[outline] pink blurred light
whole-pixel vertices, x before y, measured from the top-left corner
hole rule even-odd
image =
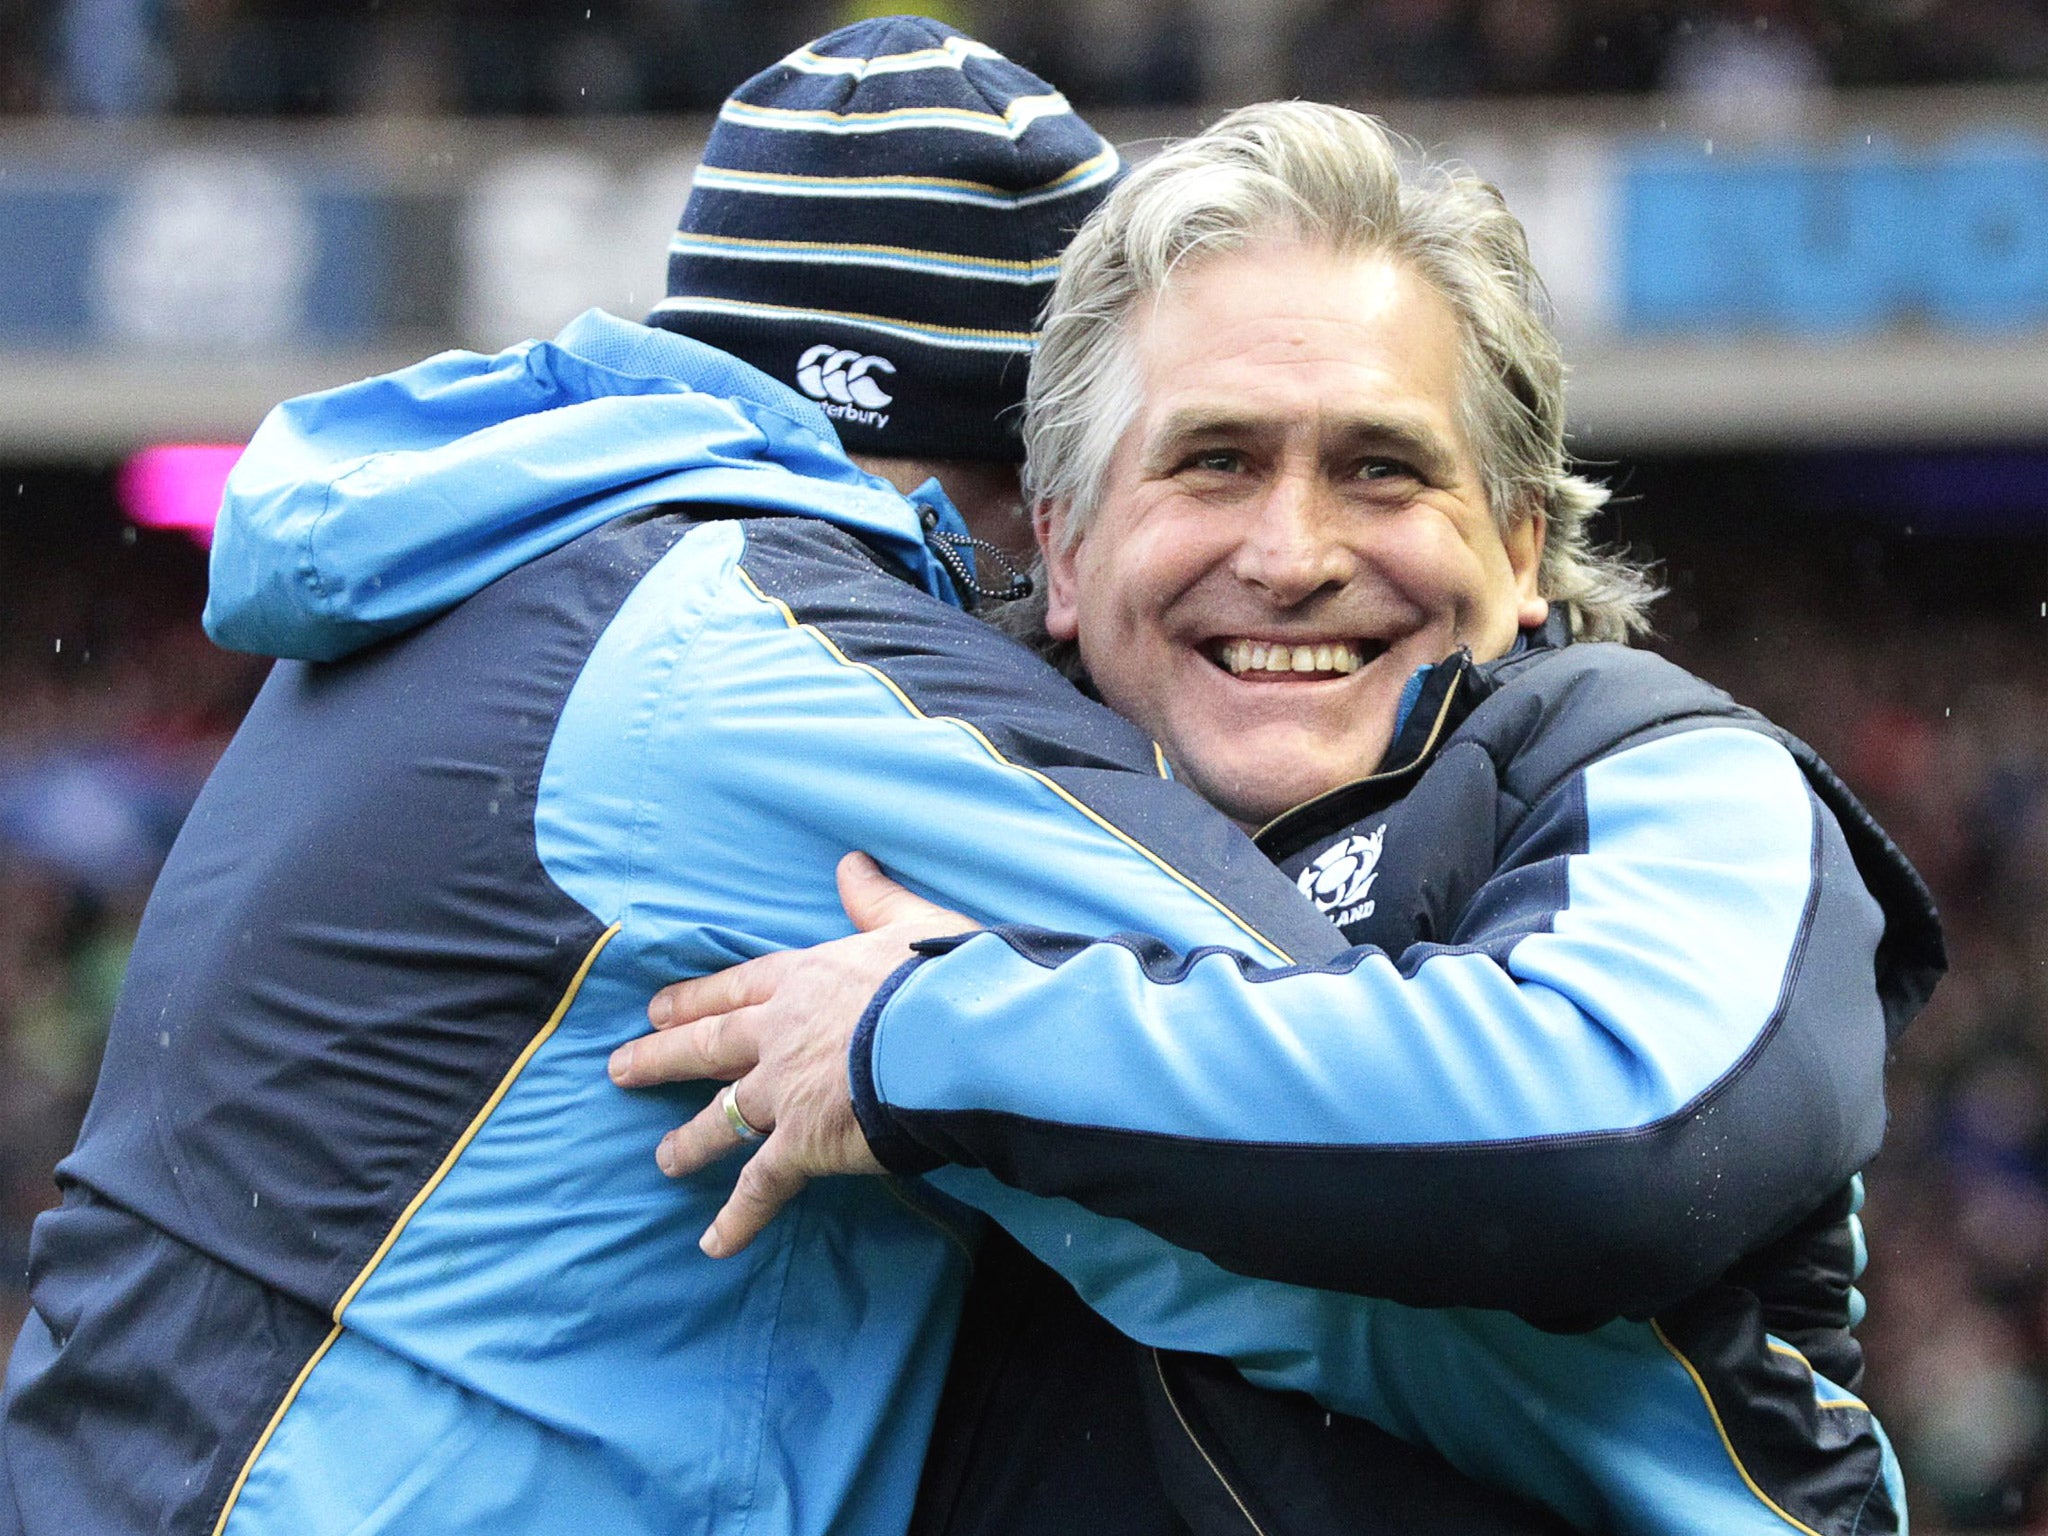
[[[203,548],[209,548],[226,478],[243,452],[242,445],[208,444],[162,444],[137,452],[123,466],[116,485],[123,511],[137,526],[183,532]]]

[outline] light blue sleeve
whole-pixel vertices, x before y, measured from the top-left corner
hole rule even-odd
[[[1029,928],[979,934],[903,972],[856,1036],[855,1101],[878,1155],[904,1173],[946,1162],[988,1169],[1009,1184],[1130,1219],[1240,1272],[1429,1305],[1496,1306],[1560,1326],[1653,1312],[1697,1289],[1831,1195],[1874,1153],[1882,1130],[1885,1033],[1873,959],[1884,924],[1840,837],[1783,745],[1749,729],[1708,727],[1663,736],[1594,763],[1533,812],[1518,849],[1477,893],[1456,943],[1420,945],[1399,957],[1361,947],[1325,964],[1272,969],[1227,948],[1203,952],[1154,923],[1155,939],[1069,937]]]
[[[1122,943],[1035,952],[1029,935],[981,937],[916,970],[887,1004],[874,1036],[875,1086],[891,1108],[912,1112],[959,1108],[1156,1135],[1311,1143],[1461,1143],[1576,1134],[1650,1123],[1696,1097],[1750,1047],[1774,1016],[1813,887],[1813,808],[1801,774],[1784,748],[1751,730],[1715,729],[1669,736],[1594,764],[1583,776],[1583,814],[1558,899],[1525,903],[1509,930],[1401,956],[1357,950],[1328,965],[1267,977],[1224,953],[1169,964]],[[1075,1027],[1080,1018],[1126,1021],[1119,1027]],[[1157,927],[1148,928],[1176,951],[1188,945]],[[1051,1058],[1071,1064],[1056,1074],[1035,1065]],[[952,1048],[930,1048],[942,1031]]]

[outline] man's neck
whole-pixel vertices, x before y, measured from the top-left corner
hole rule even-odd
[[[853,461],[863,470],[885,480],[907,496],[932,477],[938,479],[974,537],[996,546],[1012,557],[1021,569],[1028,569],[1036,553],[1030,521],[1022,509],[1018,466],[1000,461],[922,459],[852,454]]]

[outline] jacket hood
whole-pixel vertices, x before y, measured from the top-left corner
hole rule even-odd
[[[332,659],[432,618],[513,569],[616,517],[677,502],[821,518],[861,536],[895,558],[928,593],[958,604],[950,579],[927,548],[917,506],[848,460],[822,410],[776,381],[706,344],[589,310],[552,341],[530,341],[493,356],[451,351],[394,373],[289,401],[270,412],[228,481],[213,546],[205,626],[216,642],[235,650],[312,660]],[[918,492],[946,532],[966,531],[934,484]]]

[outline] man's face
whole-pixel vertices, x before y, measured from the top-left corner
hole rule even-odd
[[[1402,264],[1277,243],[1216,257],[1186,274],[1131,321],[1142,403],[1112,456],[1097,517],[1072,551],[1048,550],[1051,633],[1073,640],[1105,701],[1150,732],[1194,789],[1249,826],[1376,769],[1392,737],[1399,695],[1412,672],[1467,644],[1481,660],[1505,653],[1520,627],[1541,624],[1546,606],[1535,594],[1542,519],[1527,516],[1502,540],[1481,485],[1472,449],[1457,424],[1459,326],[1447,301]]]

